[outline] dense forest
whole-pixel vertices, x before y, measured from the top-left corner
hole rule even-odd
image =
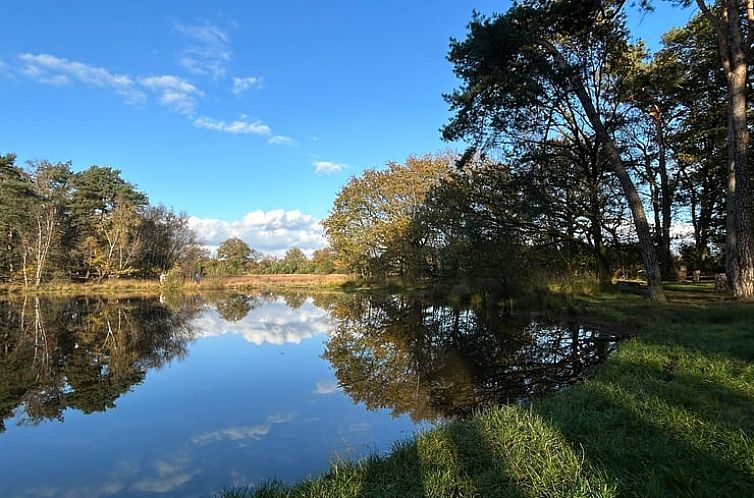
[[[449,57],[461,85],[446,97],[453,115],[443,129],[444,138],[472,144],[460,157],[451,154],[411,157],[403,164],[389,164],[385,170],[368,170],[342,188],[324,225],[341,264],[352,271],[371,276],[397,275],[411,279],[426,277],[508,290],[585,279],[604,285],[616,277],[645,277],[651,299],[663,301],[662,281],[675,279],[680,266],[709,273],[724,273],[737,298],[754,299],[754,257],[752,196],[749,188],[746,61],[750,49],[740,45],[752,26],[738,3],[720,3],[712,10],[704,9],[685,26],[665,33],[661,49],[653,53],[628,33],[622,2],[546,2],[528,1],[490,18],[476,14],[470,23],[466,40],[452,40]],[[742,70],[745,78],[741,89],[737,79]]]

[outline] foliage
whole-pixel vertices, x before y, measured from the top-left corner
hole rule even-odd
[[[25,169],[15,165],[15,155],[0,156],[0,230],[3,240],[0,250],[0,281],[37,287],[53,279],[94,279],[98,280],[136,275],[151,276],[170,269],[191,255],[190,247],[197,245],[196,237],[188,225],[188,217],[161,206],[148,206],[147,197],[133,185],[121,178],[120,171],[109,167],[94,166],[76,173],[72,172],[70,163],[31,162]]]
[[[449,154],[441,155],[410,156],[404,164],[390,162],[384,170],[367,169],[360,177],[354,177],[340,190],[330,213],[323,223],[328,238],[337,256],[337,264],[352,272],[362,275],[384,277],[390,275],[416,277],[417,266],[423,264],[422,251],[427,242],[413,223],[414,216],[422,206],[431,188],[450,171],[453,159]]]
[[[188,323],[199,309],[187,305],[173,310],[162,305],[134,300],[92,298],[73,300],[44,300],[38,297],[0,303],[0,329],[5,332],[3,347],[0,353],[0,433],[4,430],[4,420],[16,415],[24,424],[37,424],[48,419],[61,419],[68,408],[75,408],[87,414],[111,409],[118,398],[143,380],[148,369],[161,367],[175,358],[186,354],[186,346],[193,336]]]
[[[624,86],[642,57],[641,47],[630,45],[621,2],[596,2],[576,0],[531,1],[514,4],[506,13],[487,18],[476,14],[471,22],[466,40],[453,42],[448,56],[462,85],[446,97],[454,115],[443,131],[447,139],[466,139],[483,152],[499,144],[510,155],[522,144],[543,143],[566,136],[585,137],[600,147],[595,153],[603,154],[609,171],[620,186],[621,195],[630,210],[633,228],[639,242],[650,299],[663,300],[660,269],[645,210],[619,134],[629,105]]]
[[[251,261],[251,249],[246,242],[238,238],[230,238],[221,243],[217,250],[217,259],[223,263],[226,274],[237,275],[243,273],[247,264]]]

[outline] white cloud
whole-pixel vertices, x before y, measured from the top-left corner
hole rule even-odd
[[[243,318],[234,322],[229,322],[221,318],[219,314],[213,310],[208,311],[192,321],[192,326],[198,331],[196,336],[205,338],[233,334],[243,337],[247,342],[257,345],[269,344],[279,346],[289,343],[296,344],[320,334],[327,334],[333,329],[333,325],[327,312],[308,301],[295,310],[286,305],[281,299],[252,310]]]
[[[215,247],[228,238],[235,237],[242,239],[252,247],[266,253],[281,255],[288,249],[294,246],[301,248],[304,252],[311,255],[314,250],[327,246],[323,229],[318,219],[312,216],[304,214],[298,210],[286,211],[278,209],[269,211],[257,210],[246,214],[241,220],[231,221],[193,217],[189,218],[189,223],[206,245]]]
[[[204,92],[185,79],[174,75],[155,75],[140,77],[112,73],[103,68],[46,54],[21,53],[17,56],[22,66],[18,72],[22,75],[43,84],[60,86],[78,83],[91,87],[108,88],[131,104],[146,102],[148,92],[155,95],[159,103],[171,111],[188,116],[196,127],[234,134],[250,134],[265,137],[268,143],[276,145],[295,145],[295,141],[290,137],[273,133],[270,127],[260,120],[249,121],[247,116],[241,115],[239,119],[227,121],[206,117],[194,117],[199,99],[204,96]],[[200,26],[184,26],[180,28],[197,40],[211,40],[227,42],[227,36],[214,25],[202,25]],[[239,88],[248,87],[262,80],[248,76],[247,78],[234,78],[234,82]],[[0,73],[7,72],[7,65],[0,59]]]
[[[234,134],[251,134],[265,136],[270,136],[272,132],[269,126],[260,121],[248,121],[243,115],[240,119],[228,122],[207,117],[198,117],[193,122],[195,126],[202,128],[209,129]]]
[[[297,143],[291,137],[279,135],[275,135],[268,138],[268,143],[278,145],[294,145]]]
[[[262,87],[262,78],[250,76],[250,77],[232,77],[233,87],[232,92],[237,95],[251,89],[257,89]]]
[[[190,72],[195,74],[208,75],[215,79],[223,78],[226,73],[226,64],[231,61],[232,53],[229,46],[229,37],[227,33],[216,25],[205,21],[198,24],[176,24],[176,30],[187,37],[191,42],[188,48],[182,51],[178,63]]]
[[[320,174],[333,174],[339,172],[348,166],[346,164],[329,161],[316,161],[311,164],[315,167],[315,173]]]
[[[197,98],[203,96],[203,92],[189,82],[179,77],[170,75],[143,77],[139,79],[139,84],[158,94],[160,103],[172,111],[184,114],[191,114],[195,110],[197,102]]]
[[[24,64],[21,70],[22,74],[29,78],[44,84],[55,85],[63,85],[76,81],[87,86],[106,88],[110,89],[130,103],[142,102],[145,98],[144,93],[138,89],[133,79],[129,76],[121,74],[114,74],[103,68],[46,54],[20,53],[17,58]]]

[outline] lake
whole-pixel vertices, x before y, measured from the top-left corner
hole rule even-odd
[[[96,497],[208,496],[223,487],[253,485],[271,477],[290,482],[324,471],[335,459],[353,459],[388,451],[394,443],[436,423],[468,415],[486,406],[521,402],[579,380],[612,351],[617,337],[577,321],[560,321],[538,315],[513,315],[417,295],[258,293],[140,298],[91,297],[0,301],[0,497]]]

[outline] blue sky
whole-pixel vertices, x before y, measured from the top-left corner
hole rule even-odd
[[[143,1],[5,2],[0,11],[6,21],[0,36],[0,99],[4,118],[0,123],[0,152],[17,152],[20,162],[33,159],[72,160],[76,171],[92,164],[111,165],[148,194],[152,202],[166,204],[195,217],[195,225],[211,245],[228,236],[240,236],[263,250],[275,252],[295,243],[310,249],[323,243],[317,221],[326,215],[338,190],[350,175],[408,155],[446,150],[438,131],[449,116],[441,95],[456,85],[446,56],[449,37],[463,37],[472,9],[485,13],[506,10],[508,1],[342,1],[280,0],[276,2],[208,2],[199,1],[149,2]],[[632,31],[655,47],[663,31],[686,22],[690,15],[661,2],[656,13],[631,16]]]

